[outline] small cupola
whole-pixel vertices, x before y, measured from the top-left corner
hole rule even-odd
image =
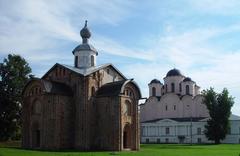
[[[91,33],[87,25],[87,21],[85,21],[85,24],[83,28],[81,29],[80,34],[80,35],[82,39],[82,43],[75,48],[72,52],[74,56],[74,66],[78,68],[82,68],[84,69],[96,66],[96,57],[98,54],[97,50],[89,43],[89,40],[91,36]]]

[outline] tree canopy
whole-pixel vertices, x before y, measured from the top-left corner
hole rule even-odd
[[[205,127],[205,133],[206,137],[210,140],[212,140],[217,144],[219,144],[221,140],[225,139],[226,136],[230,129],[229,124],[229,118],[231,114],[231,109],[234,103],[234,97],[230,96],[228,91],[225,87],[221,93],[216,93],[213,88],[210,88],[210,89],[203,91],[204,101],[203,101],[206,105],[209,111],[210,118],[207,122],[207,124]]]
[[[17,137],[19,137],[20,129],[20,118],[22,99],[22,90],[25,84],[28,81],[29,77],[30,72],[31,74],[31,69],[25,59],[18,55],[15,55],[9,54],[8,57],[3,60],[4,61],[0,63],[0,140],[4,140],[13,139]]]

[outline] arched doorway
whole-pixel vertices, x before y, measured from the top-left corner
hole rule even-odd
[[[32,144],[33,148],[39,148],[40,146],[40,141],[41,143],[40,139],[41,137],[39,136],[41,136],[40,132],[39,125],[36,121],[32,126]]]
[[[131,147],[131,128],[130,124],[126,124],[124,128],[123,135],[123,148],[126,149],[130,149]]]
[[[39,148],[41,144],[41,136],[40,125],[41,121],[42,107],[41,102],[38,99],[34,100],[34,101],[32,105],[32,118],[33,118],[31,130],[32,130],[32,147],[35,148]]]

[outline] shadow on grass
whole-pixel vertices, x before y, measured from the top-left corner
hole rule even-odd
[[[209,147],[210,146],[216,146],[216,144],[191,144],[193,145],[187,144],[141,144],[141,148],[152,149],[201,149],[207,146]]]
[[[108,151],[98,150],[86,151],[75,149],[61,149],[57,150],[43,149],[32,149],[17,147],[0,147],[1,150],[1,148],[10,149],[22,151],[36,152],[51,153],[80,153],[78,154],[85,153],[109,153],[111,155],[118,155],[122,152],[120,151]]]

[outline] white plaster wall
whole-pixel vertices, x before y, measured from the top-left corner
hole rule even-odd
[[[173,93],[168,93],[162,96],[160,101],[159,102],[158,107],[159,108],[154,111],[160,110],[162,111],[158,111],[157,116],[155,117],[160,118],[175,118],[181,116],[182,106],[181,101],[177,95]],[[174,110],[174,105],[176,106],[176,110]],[[166,107],[167,105],[167,109],[166,111]]]
[[[179,143],[178,135],[179,137],[179,135],[184,136],[185,136],[184,143],[191,143],[191,139],[193,144],[194,143],[198,143],[198,138],[202,139],[201,140],[201,143],[213,143],[213,141],[209,141],[205,136],[204,134],[205,126],[207,123],[206,121],[192,122],[177,122],[172,120],[164,119],[166,120],[161,120],[156,122],[148,123],[141,123],[141,141],[142,143],[146,143],[146,139],[149,139],[150,143],[157,143],[157,139],[160,139],[160,143],[165,143],[166,138],[168,139],[170,143]],[[230,121],[231,128],[232,132],[226,136],[226,138],[221,142],[224,143],[239,143],[240,135],[240,122],[239,120],[237,121]],[[166,130],[167,126],[170,130],[170,134],[166,134]],[[198,134],[198,128],[202,129],[200,134]]]
[[[162,96],[162,92],[161,89],[163,85],[159,83],[152,83],[148,85],[149,87],[149,96],[152,96],[152,88],[155,87],[156,89],[156,96]]]
[[[74,53],[74,56],[78,56],[78,67],[81,68],[87,68],[91,67],[91,56],[94,56],[94,66],[96,66],[96,53],[92,51],[78,51]]]
[[[142,107],[141,105],[140,116],[140,121],[144,121],[151,120],[158,118],[159,111],[162,111],[160,110],[159,109],[159,105],[158,107],[159,103],[158,98],[154,97],[150,97],[150,99],[149,97],[147,101]]]
[[[175,85],[175,92],[176,94],[180,94],[181,92],[179,90],[179,84],[183,81],[184,77],[182,76],[168,76],[170,77],[165,77],[164,80],[164,85],[166,85],[167,83],[168,92],[171,92],[171,83],[174,83]]]
[[[205,104],[203,102],[204,97],[202,95],[198,95],[193,98],[193,103],[195,107],[194,111],[193,112],[195,117],[209,117],[209,113],[207,108]]]
[[[231,130],[230,134],[226,136],[226,137],[223,141],[223,143],[240,143],[240,136],[239,138],[240,132],[240,121],[238,120],[234,120],[236,121],[230,121],[230,124]]]
[[[200,94],[200,87],[196,85],[195,86],[195,96],[199,94]]]
[[[100,71],[103,75],[102,84],[108,83],[111,82],[123,80],[124,79],[120,76],[122,75],[119,75],[116,71],[109,67],[107,67],[105,68]],[[107,70],[109,70],[109,74],[108,75]]]
[[[192,117],[209,117],[208,111],[206,106],[203,102],[203,96],[199,95],[193,97],[189,95],[185,95],[181,98],[177,95],[173,93],[168,93],[162,96],[161,95],[160,102],[157,97],[152,97],[148,98],[147,102],[141,107],[140,114],[140,120],[143,121],[151,120],[161,118],[173,118]],[[174,105],[176,106],[176,110],[174,110]],[[166,107],[167,105],[167,109],[166,111]]]
[[[182,82],[182,91],[181,95],[186,95],[186,85],[189,85],[189,91],[190,95],[196,96],[194,95],[196,95],[195,92],[195,83],[191,81],[185,81],[187,82]]]
[[[182,117],[194,117],[195,115],[193,112],[193,101],[192,96],[188,95],[184,95],[182,98],[182,100],[181,100],[183,104],[183,110],[182,115],[183,113]]]

